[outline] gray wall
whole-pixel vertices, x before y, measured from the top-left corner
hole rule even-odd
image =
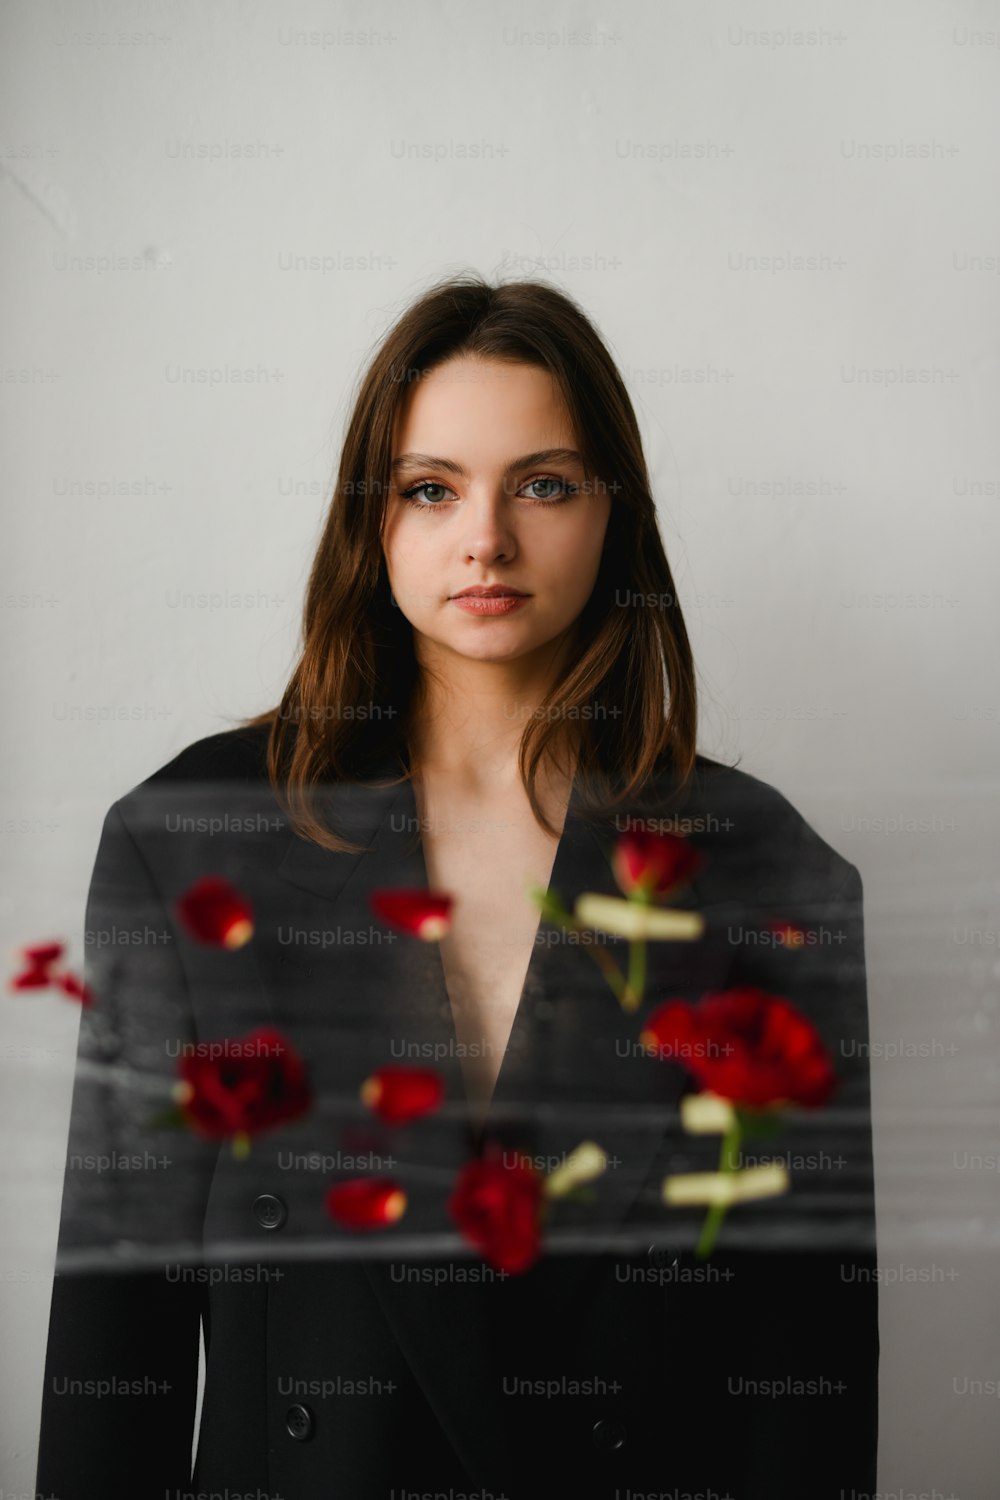
[[[416,291],[448,269],[547,275],[582,301],[609,339],[640,410],[662,521],[701,671],[702,747],[777,785],[864,875],[879,1187],[883,1349],[880,1489],[984,1500],[995,1495],[997,1406],[972,1383],[1000,1377],[1000,1302],[989,1260],[1000,1242],[997,1102],[1000,923],[994,862],[998,817],[997,572],[1000,6],[982,3],[784,4],[523,4],[115,3],[7,0],[0,112],[0,201],[4,222],[4,671],[2,936],[7,947],[52,934],[82,934],[82,904],[106,806],[187,743],[275,700],[293,657],[304,578],[318,534],[351,384],[369,346]],[[78,1013],[53,996],[8,996],[2,1004],[0,1290],[4,1319],[1,1483],[12,1492],[30,1488]]]

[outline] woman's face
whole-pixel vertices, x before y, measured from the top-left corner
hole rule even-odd
[[[551,646],[566,637],[590,596],[597,576],[611,503],[605,488],[588,481],[571,421],[557,384],[547,371],[526,365],[464,357],[449,360],[415,383],[398,419],[393,448],[393,475],[382,540],[393,599],[414,628],[419,659],[442,653],[483,661],[511,662]],[[516,607],[486,614],[455,601],[459,591],[498,584],[526,595]]]

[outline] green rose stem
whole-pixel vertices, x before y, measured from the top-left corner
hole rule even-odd
[[[625,1011],[630,1014],[641,1006],[646,980],[646,939],[629,939],[629,961],[627,980],[600,944],[587,947]],[[567,930],[576,931],[592,930],[566,910],[554,893],[541,887],[529,887],[529,896],[540,908],[546,920]],[[725,1131],[720,1152],[719,1172],[724,1175],[740,1176],[741,1148],[744,1121],[735,1109]],[[717,1201],[710,1204],[694,1252],[697,1259],[702,1260],[711,1254],[729,1204]],[[627,899],[644,906],[652,906],[651,894],[639,887]],[[583,1196],[578,1188],[565,1195],[569,1197]],[[760,1127],[765,1134],[774,1129],[773,1125],[768,1128]]]
[[[629,977],[627,981],[618,966],[600,943],[586,947],[606,979],[624,1011],[630,1013],[638,1009],[642,999],[642,991],[645,981],[645,942],[630,941]],[[531,887],[529,893],[547,920],[568,930],[581,932],[590,930],[562,906],[558,897],[540,887]],[[636,948],[641,949],[640,956],[636,957]]]
[[[724,1135],[720,1152],[719,1171],[723,1174],[739,1174],[741,1158],[741,1122],[735,1110],[732,1119]],[[723,1202],[713,1202],[709,1208],[695,1250],[696,1259],[702,1259],[709,1255],[714,1247],[718,1232],[729,1205]]]
[[[630,1004],[626,1004],[626,999],[621,999],[624,1009],[638,1009],[644,992],[646,977],[646,939],[630,940],[627,988]],[[651,905],[651,894],[641,887],[633,893],[632,899],[639,904],[647,906]]]
[[[631,940],[629,951],[629,964],[627,986],[629,994],[634,1002],[625,1009],[637,1009],[642,999],[646,977],[646,940]]]

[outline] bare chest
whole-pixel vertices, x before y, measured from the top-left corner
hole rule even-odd
[[[428,797],[421,818],[421,836],[429,886],[455,897],[450,931],[440,942],[440,952],[469,1102],[483,1113],[493,1092],[514,1022],[540,923],[539,909],[527,894],[529,885],[549,886],[559,840],[541,830],[528,808],[512,813],[510,806],[491,809],[480,804],[462,810],[449,798],[446,813],[434,814],[432,797]]]

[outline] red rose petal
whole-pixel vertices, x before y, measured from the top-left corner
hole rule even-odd
[[[68,996],[79,1001],[82,1006],[91,1006],[94,998],[92,990],[79,978],[68,970],[53,977],[52,982]]]
[[[40,967],[31,967],[12,977],[9,982],[9,987],[14,990],[22,990],[48,988],[54,983],[53,979],[45,969]]]
[[[331,1217],[348,1227],[360,1229],[373,1229],[383,1227],[399,1219],[407,1206],[406,1194],[392,1179],[375,1177],[354,1179],[335,1184],[329,1188],[326,1197],[326,1208]]]
[[[377,1070],[362,1085],[361,1098],[386,1124],[402,1124],[437,1109],[444,1095],[444,1084],[439,1074],[433,1069],[389,1065]]]
[[[15,991],[35,990],[54,987],[85,1005],[93,1003],[93,993],[85,983],[66,968],[55,968],[65,951],[65,945],[59,941],[25,946],[20,951],[21,957],[27,966],[8,981],[9,988]]]
[[[65,946],[61,941],[27,946],[21,950],[25,962],[32,967],[46,968],[61,958],[65,950]]]
[[[787,922],[775,922],[767,924],[767,930],[773,933],[777,940],[784,946],[791,948],[804,946],[806,938],[806,931]]]
[[[231,883],[222,877],[209,875],[200,878],[177,899],[176,908],[179,917],[189,934],[202,943],[233,949],[243,945],[253,936],[253,914],[249,902]]]
[[[372,892],[369,898],[371,909],[386,922],[411,935],[426,941],[438,941],[449,929],[454,901],[450,895],[418,889],[385,889]]]

